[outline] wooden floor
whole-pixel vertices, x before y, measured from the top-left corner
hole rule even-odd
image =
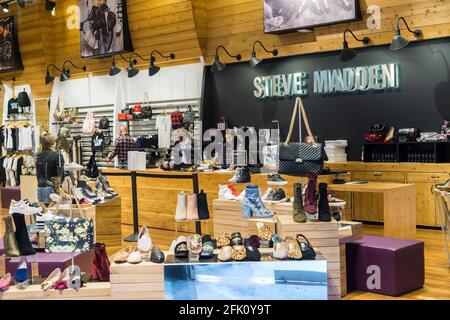
[[[444,243],[441,231],[420,229],[417,233],[417,240],[425,241],[425,268],[426,276],[424,288],[420,289],[397,298],[362,292],[354,292],[345,297],[346,300],[363,300],[408,299],[410,300],[421,299],[429,300],[442,299],[450,300],[450,268],[444,246]],[[174,232],[157,229],[150,229],[150,233],[154,244],[160,246],[162,250],[167,250],[176,236]],[[364,234],[369,235],[383,235],[383,228],[375,226],[364,226]],[[124,237],[132,233],[132,226],[122,225],[122,231]],[[2,220],[0,220],[0,234],[3,235],[4,229]],[[6,210],[1,210],[2,215],[8,214]],[[130,245],[124,242],[123,247]]]

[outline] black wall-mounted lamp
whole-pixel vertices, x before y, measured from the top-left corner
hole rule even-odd
[[[150,57],[149,76],[153,76],[155,75],[160,71],[160,67],[156,66],[155,63],[156,59],[154,56],[155,53],[160,55],[160,56],[164,58],[174,60],[175,58],[175,54],[173,53],[168,54],[170,55],[164,55],[160,52],[157,50],[153,50]]]
[[[138,57],[142,60],[144,61],[148,61],[151,59],[147,59],[143,57],[137,53],[132,53],[129,58],[129,65],[127,69],[128,77],[128,78],[132,78],[136,76],[139,72],[139,71],[141,71],[133,66],[137,64],[137,60],[135,59],[132,60],[133,56],[137,56]]]
[[[264,49],[262,50],[266,51],[267,53],[271,53],[274,57],[277,56],[278,56],[279,52],[277,49],[273,49],[272,51],[267,50],[260,40],[258,40],[253,43],[252,56],[250,62],[250,66],[252,67],[256,67],[259,63],[263,61],[263,59],[259,58],[258,57],[257,59],[255,47],[257,43],[258,44]]]
[[[344,30],[344,35],[343,48],[341,52],[340,59],[342,61],[349,61],[356,57],[357,53],[355,50],[350,48],[346,39],[346,34],[349,33],[354,37],[356,41],[362,42],[366,45],[369,44],[370,40],[368,37],[363,37],[365,38],[360,39],[349,29]]]
[[[415,38],[419,38],[422,36],[422,32],[420,29],[412,30],[409,27],[404,17],[399,17],[397,21],[397,25],[396,27],[395,34],[391,43],[390,49],[396,51],[401,49],[405,47],[409,44],[409,40],[408,40],[402,36],[401,35],[400,26],[400,22],[403,21],[408,31],[413,34]]]
[[[49,69],[50,67],[54,67],[57,71],[61,72],[61,69],[60,69],[56,66],[54,64],[50,64],[48,65],[47,66],[47,70],[45,79],[45,83],[48,85],[49,84],[55,79],[55,77],[50,75]]]
[[[65,61],[64,61],[61,72],[60,81],[63,82],[69,79],[71,75],[70,74],[70,69],[66,69],[66,65],[67,63],[71,64],[74,68],[85,71],[87,70],[87,67],[85,66],[80,67],[75,65],[71,60],[67,60]]]
[[[229,57],[235,58],[239,62],[242,58],[241,54],[231,55],[224,46],[218,46],[216,49],[215,60],[212,66],[211,71],[214,72],[220,72],[224,70],[226,68],[226,64],[225,63],[220,61],[219,53],[219,49],[223,49]]]
[[[116,66],[115,57],[117,55],[113,55],[112,58],[112,64],[109,70],[109,76],[114,76],[120,73],[121,71],[121,69],[120,68]],[[135,60],[131,60],[131,55],[129,59],[125,58],[122,54],[118,54],[123,60],[127,62],[131,62],[131,68],[134,69],[133,65],[134,65],[138,62],[134,59]],[[130,68],[130,66],[126,69]],[[130,73],[133,74],[133,72]]]
[[[56,13],[56,2],[53,0],[46,0],[45,3],[45,10],[49,12],[50,12],[54,17]]]

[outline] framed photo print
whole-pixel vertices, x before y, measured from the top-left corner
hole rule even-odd
[[[6,17],[1,17],[0,20],[0,73],[15,71],[19,70],[23,70],[23,65],[21,56],[19,48],[16,25],[16,21],[15,16],[8,16]]]
[[[119,53],[132,52],[133,48],[128,24],[126,0],[79,0],[80,14],[80,47],[81,57],[86,58],[99,58]]]
[[[316,27],[347,22],[361,20],[361,13],[359,4],[359,0],[263,0],[264,4],[264,33],[283,33],[294,32],[304,29],[312,29]]]

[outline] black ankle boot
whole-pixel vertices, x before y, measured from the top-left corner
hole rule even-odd
[[[16,228],[15,235],[20,252],[21,256],[25,256],[37,254],[35,250],[32,246],[29,237],[25,221],[25,218],[23,214],[18,213],[14,213],[12,214],[14,221],[14,223]]]
[[[207,201],[207,197],[203,190],[197,196],[198,211],[199,219],[202,220],[206,220],[210,218],[209,210]]]
[[[328,201],[328,197],[327,184],[325,183],[320,183],[319,186],[319,201],[318,205],[319,215],[319,221],[326,222],[332,221],[331,220],[331,213]]]

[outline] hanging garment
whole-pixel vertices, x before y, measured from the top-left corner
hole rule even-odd
[[[156,119],[156,128],[158,131],[158,144],[160,148],[169,148],[171,144],[170,138],[171,136],[171,130],[172,126],[171,117],[170,115],[159,115]]]
[[[28,151],[33,150],[33,131],[31,126],[26,126],[18,128],[19,138],[18,150],[21,151]]]

